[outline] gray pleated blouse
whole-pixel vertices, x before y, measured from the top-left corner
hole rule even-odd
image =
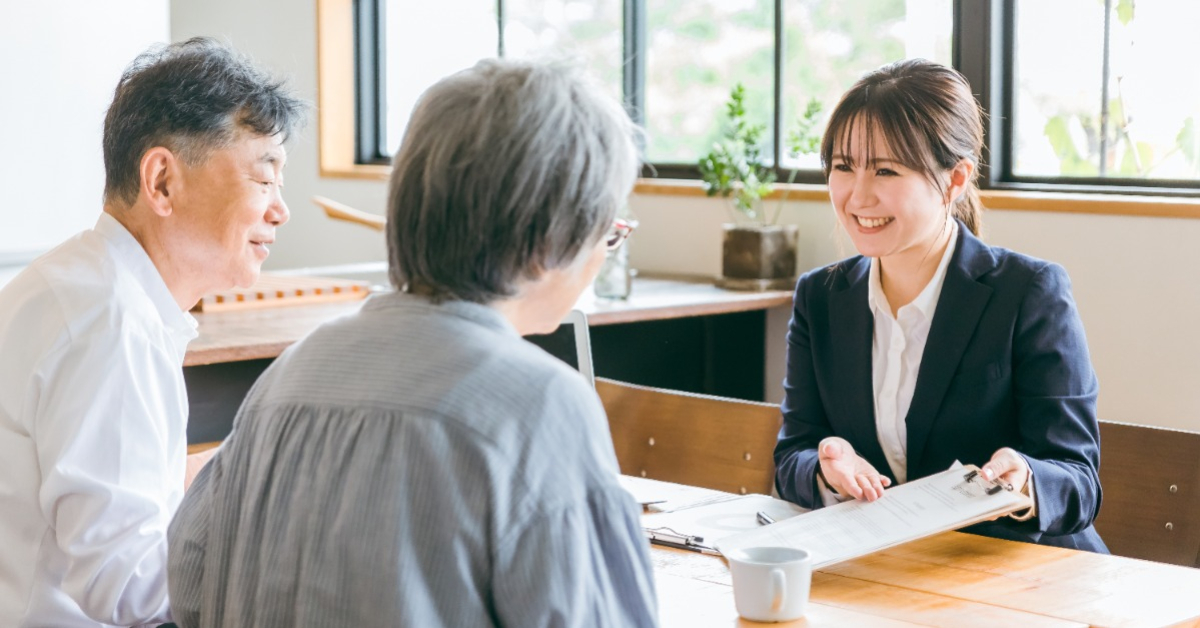
[[[420,297],[396,293],[373,296],[358,313],[324,325],[278,358],[252,389],[224,446],[188,492],[169,530],[169,588],[174,617],[181,626],[651,626],[657,622],[652,570],[636,504],[617,484],[617,467],[606,420],[595,393],[578,373],[522,339],[500,314],[487,306],[458,302],[435,305]]]

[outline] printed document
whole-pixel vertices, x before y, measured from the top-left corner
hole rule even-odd
[[[881,498],[873,502],[854,500],[819,509],[776,523],[716,540],[716,548],[725,553],[743,548],[763,546],[785,546],[807,550],[813,557],[813,567],[817,568],[870,553],[885,548],[1022,510],[1031,506],[1030,498],[1017,491],[1005,490],[979,476],[977,466],[967,465],[887,489]]]

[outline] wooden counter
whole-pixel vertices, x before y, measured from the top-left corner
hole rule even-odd
[[[358,310],[362,302],[352,302],[198,314],[199,335],[189,346],[184,365],[195,366],[276,357],[287,347],[305,336],[322,323]],[[630,299],[623,301],[598,300],[588,291],[576,306],[586,313],[590,326],[597,326],[761,310],[791,304],[792,291],[740,292],[716,288],[709,279],[680,277],[651,277],[635,277]]]

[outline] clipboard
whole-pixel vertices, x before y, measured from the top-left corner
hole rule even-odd
[[[703,553],[719,554],[712,545],[719,539],[791,518],[809,511],[792,503],[765,495],[751,494],[747,495],[730,495],[725,499],[702,502],[696,505],[667,512],[645,515],[642,520],[643,529],[648,539],[653,543],[675,547],[680,543],[696,547]]]
[[[782,546],[803,549],[812,554],[814,569],[943,532],[953,530],[1029,508],[1033,504],[1028,496],[1014,490],[1011,485],[985,480],[973,464],[948,470],[888,489],[882,498],[873,502],[854,500],[823,508],[771,525],[717,540],[714,546],[723,553],[759,546]]]

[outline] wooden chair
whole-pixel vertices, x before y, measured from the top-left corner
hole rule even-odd
[[[736,493],[772,493],[774,472],[773,451],[782,420],[778,406],[774,405],[644,387],[598,378],[596,388],[607,413],[621,471],[625,474]]]
[[[1186,566],[1200,567],[1200,433],[1145,426],[1101,421],[1100,425],[1101,443],[1100,479],[1103,491],[1101,510],[1095,524],[1098,532],[1113,554]]]

